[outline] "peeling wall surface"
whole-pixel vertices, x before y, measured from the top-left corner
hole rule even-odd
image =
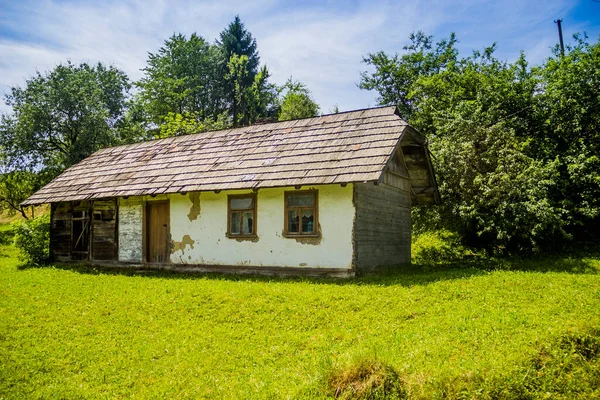
[[[201,192],[199,208],[194,196],[175,194],[169,196],[170,206],[171,235],[173,243],[171,262],[181,264],[201,264],[235,266],[254,266],[332,268],[349,269],[352,265],[352,235],[354,215],[353,196],[353,184],[344,187],[338,185],[314,186],[318,191],[318,218],[321,234],[320,240],[299,240],[283,237],[284,219],[284,191],[294,191],[294,188],[284,188],[262,189],[257,192],[257,212],[256,229],[258,238],[254,240],[241,240],[227,237],[227,195],[250,193],[252,191]],[[126,229],[129,233],[127,240],[133,247],[134,229],[121,227],[120,232]],[[134,216],[134,211],[129,211],[120,221],[135,219],[142,216]],[[139,247],[141,257],[141,239],[136,241]],[[131,249],[127,254],[137,254]],[[120,210],[128,208],[122,204]],[[124,240],[120,240],[122,250]]]
[[[188,193],[189,198],[192,203],[192,205],[189,212],[188,217],[191,220],[196,220],[198,217],[200,213],[200,193],[198,192]]]
[[[143,197],[131,199],[120,199],[118,211],[119,215],[118,217],[119,225],[118,233],[119,245],[119,261],[134,262],[142,262],[143,224]]]

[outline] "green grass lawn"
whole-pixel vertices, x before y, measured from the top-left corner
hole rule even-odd
[[[98,272],[81,268],[21,268],[6,225],[0,227],[0,398],[326,398],[335,396],[334,378],[362,363],[381,363],[396,371],[409,398],[486,398],[510,397],[588,398],[599,397],[600,375],[600,258],[561,259],[535,264],[537,272],[473,269],[426,272],[417,270],[390,272],[343,281],[329,280],[281,279]],[[510,267],[524,269],[524,263]]]

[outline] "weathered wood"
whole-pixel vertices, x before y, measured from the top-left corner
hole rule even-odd
[[[361,212],[361,217],[365,221],[361,221],[361,225],[357,228],[369,229],[373,230],[381,226],[385,226],[386,228],[398,230],[410,223],[410,213],[402,214],[395,214],[389,213],[385,216],[378,215],[374,212],[369,213]]]
[[[416,204],[440,204],[440,199],[432,164],[426,144],[426,141],[411,127],[407,125],[401,144],[405,162],[409,172],[413,189],[413,199]],[[427,192],[416,190],[417,187],[429,187],[433,189]]]
[[[365,227],[355,230],[355,234],[359,235],[363,235],[366,237],[370,236],[372,237],[376,237],[381,234],[386,235],[392,237],[392,238],[388,240],[394,241],[393,237],[403,232],[406,234],[410,235],[410,230],[406,229],[406,230],[399,231],[397,227],[389,227],[384,224],[380,224],[379,226],[375,226],[367,228]]]
[[[90,201],[76,201],[71,204],[72,213],[71,244],[71,259],[84,261],[90,259],[90,244],[92,235],[91,226],[91,207],[92,205]]]
[[[116,199],[110,199],[106,200],[97,200],[93,202],[92,233],[92,250],[91,259],[101,261],[109,261],[116,260],[118,255],[117,250],[117,245],[118,241],[117,234],[117,203]]]
[[[69,260],[71,253],[71,219],[72,215],[70,211],[70,207],[69,203],[62,202],[51,204],[50,242],[50,253],[51,259],[60,261]]]
[[[398,145],[394,154],[388,162],[387,167],[387,171],[393,174],[409,178],[409,174],[407,169],[403,152],[401,147]]]
[[[163,264],[157,263],[147,264],[125,263],[97,262],[92,262],[94,266],[108,269],[149,270],[162,270],[194,274],[215,273],[242,275],[287,276],[306,276],[323,277],[346,278],[354,277],[356,272],[352,269],[334,268],[316,268],[261,266],[251,266],[247,267],[214,265],[182,264],[167,263]]]
[[[389,265],[406,264],[410,262],[410,231],[411,227],[410,212],[410,192],[385,185],[355,184],[353,200],[356,211],[353,236],[354,240],[354,264],[357,269],[369,269],[378,265]]]
[[[384,183],[402,190],[406,191],[410,191],[411,187],[411,181],[405,177],[394,173],[391,171],[386,171],[383,175],[382,179],[382,183]]]
[[[409,194],[409,192],[395,192],[396,196],[392,198],[388,198],[383,201],[376,197],[359,199],[356,200],[355,205],[359,206],[363,206],[367,207],[374,202],[384,203],[386,207],[380,211],[372,209],[368,208],[362,211],[366,213],[369,212],[375,215],[386,214],[401,214],[403,209],[409,210],[411,205]]]

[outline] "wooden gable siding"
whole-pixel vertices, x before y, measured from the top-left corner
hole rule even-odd
[[[355,208],[354,235],[354,265],[359,271],[381,265],[397,265],[410,263],[411,232],[411,218],[410,214],[412,199],[412,187],[408,169],[405,163],[402,146],[398,146],[394,153],[389,159],[378,184],[368,183],[354,184],[353,200]]]

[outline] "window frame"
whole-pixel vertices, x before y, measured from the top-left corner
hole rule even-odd
[[[257,238],[257,198],[256,193],[248,193],[244,194],[227,195],[227,222],[226,237],[234,239],[253,239]],[[248,211],[253,211],[253,233],[249,234],[243,234],[243,213]],[[246,209],[231,209],[231,200],[236,199],[240,199],[243,198],[253,198],[253,207]],[[231,212],[239,211],[241,213],[240,218],[240,233],[231,233]]]
[[[319,226],[319,220],[318,216],[319,214],[318,189],[309,189],[311,190],[306,190],[284,191],[284,227],[283,236],[293,238],[321,237]],[[314,218],[313,229],[313,233],[302,233],[302,225],[301,220],[299,226],[299,232],[289,232],[288,221],[288,215],[290,210],[304,210],[307,209],[312,209]],[[314,207],[307,207],[289,206],[288,201],[290,196],[301,195],[313,194],[314,198]]]

